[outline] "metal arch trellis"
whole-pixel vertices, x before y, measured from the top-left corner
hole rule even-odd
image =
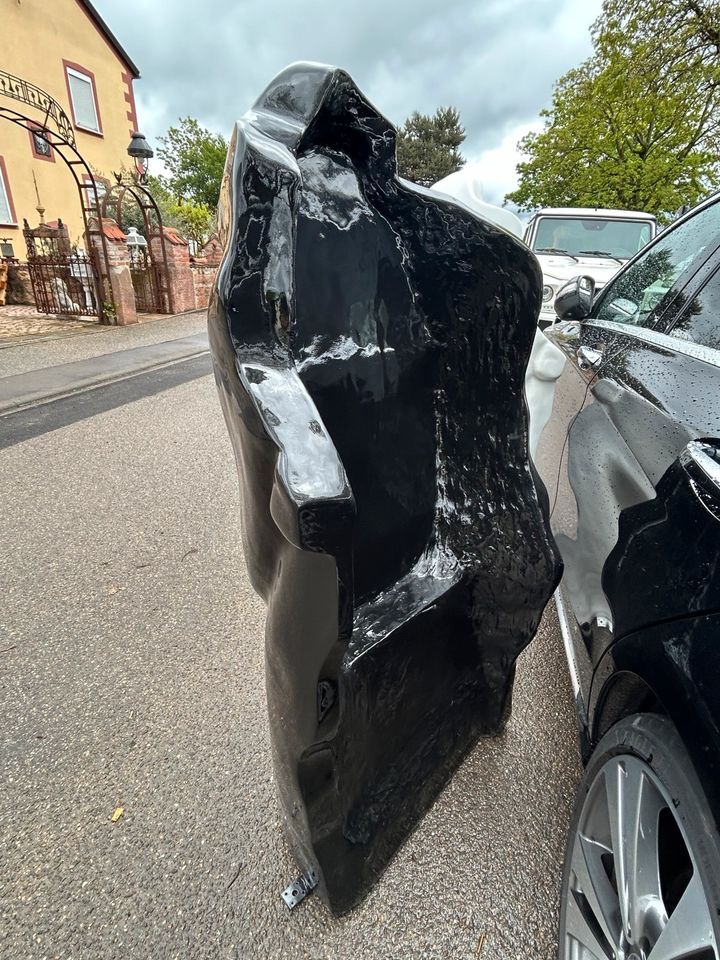
[[[115,304],[109,277],[110,260],[107,239],[102,228],[100,198],[92,171],[76,148],[71,130],[69,139],[61,133],[37,125],[37,121],[5,106],[0,106],[0,117],[14,123],[46,141],[64,161],[75,180],[80,198],[86,237],[91,248],[88,252],[91,258],[95,258],[101,250],[105,268],[94,271],[98,314],[99,322],[110,322],[111,316],[115,314]],[[98,226],[90,226],[94,219]],[[108,278],[108,282],[104,285],[103,278]],[[59,111],[65,116],[63,110],[58,106]],[[90,243],[92,237],[96,242]],[[0,88],[0,93],[6,92]]]
[[[19,101],[44,112],[45,118],[42,127],[48,127],[48,120],[52,119],[57,127],[58,132],[69,145],[75,146],[74,132],[69,118],[59,103],[45,91],[23,79],[14,76],[0,69],[0,94]]]
[[[165,238],[161,213],[153,196],[143,184],[134,179],[130,181],[122,179],[117,174],[118,180],[105,194],[102,201],[102,215],[104,219],[114,207],[114,219],[118,226],[123,230],[122,204],[126,193],[130,193],[142,213],[147,242],[156,237],[162,254],[162,271],[155,269],[153,275],[157,288],[159,312],[175,313],[173,285],[169,281],[170,275]],[[152,216],[156,222],[153,227]]]

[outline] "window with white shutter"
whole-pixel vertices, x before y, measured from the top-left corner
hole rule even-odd
[[[92,77],[66,65],[66,72],[73,114],[76,127],[93,132],[101,133],[97,107],[96,94]]]
[[[15,215],[11,199],[9,186],[7,180],[7,176],[4,163],[0,156],[0,225],[15,225]]]

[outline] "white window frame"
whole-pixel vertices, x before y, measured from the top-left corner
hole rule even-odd
[[[74,125],[81,130],[100,135],[102,135],[95,82],[92,76],[74,68],[66,65],[65,67],[67,78],[68,88],[73,115]],[[96,126],[91,127],[78,121],[78,114],[73,96],[73,91],[70,76],[89,84],[91,92]]]
[[[0,226],[17,226],[17,222],[12,219],[13,215],[13,205],[11,201],[9,186],[6,181],[3,165],[0,163],[0,190],[9,214],[7,219],[0,218]]]

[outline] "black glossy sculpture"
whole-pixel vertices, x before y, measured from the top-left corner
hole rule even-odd
[[[221,223],[226,249],[208,316],[216,379],[241,481],[243,542],[251,582],[267,603],[266,686],[276,777],[291,842],[301,870],[316,870],[320,893],[335,913],[357,904],[478,736],[499,732],[509,713],[515,659],[532,637],[561,572],[529,457],[523,380],[540,304],[542,279],[536,262],[523,243],[450,200],[397,178],[394,127],[366,100],[345,72],[316,64],[296,64],[280,73],[236,127],[230,147],[221,200]]]

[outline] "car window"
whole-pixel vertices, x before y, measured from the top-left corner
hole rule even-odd
[[[702,209],[691,218],[666,231],[620,275],[609,283],[602,296],[597,313],[592,314],[598,319],[640,326],[652,326],[674,294],[677,283],[683,281],[683,275],[691,273],[705,258],[717,244],[720,237],[720,202]]]
[[[652,228],[649,221],[594,217],[590,218],[574,217],[544,216],[539,218],[533,248],[537,253],[547,252],[563,253],[573,256],[583,256],[627,260],[631,258],[650,241]]]
[[[720,350],[720,271],[719,269],[683,309],[679,319],[675,324],[670,332],[671,336]]]

